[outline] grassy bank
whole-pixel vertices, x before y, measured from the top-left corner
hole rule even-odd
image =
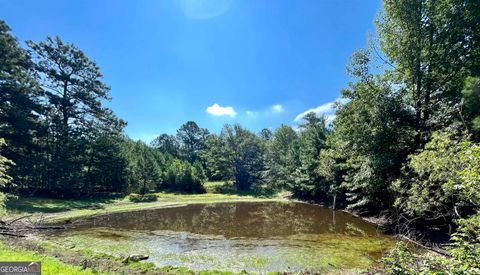
[[[87,275],[94,274],[109,274],[111,273],[96,272],[91,269],[83,269],[83,267],[66,264],[58,259],[54,257],[48,256],[32,251],[25,250],[17,247],[8,246],[0,240],[0,261],[36,261],[41,262],[42,266],[42,274],[83,274]]]
[[[183,267],[178,267],[166,266],[158,268],[153,263],[135,262],[124,263],[122,258],[100,253],[93,253],[86,251],[79,253],[65,250],[65,248],[60,248],[58,244],[46,241],[37,242],[32,240],[28,245],[34,247],[42,252],[35,251],[35,249],[25,249],[20,243],[14,244],[12,240],[8,240],[0,238],[0,261],[37,261],[42,263],[42,274],[49,275],[68,275],[72,274],[79,275],[91,275],[96,274],[100,275],[119,274],[128,274],[132,275],[141,274],[151,275],[156,274],[181,275],[231,275],[252,274],[244,272],[237,273],[212,270],[193,271]],[[267,273],[271,275],[276,275],[280,273]]]
[[[197,204],[227,202],[262,201],[286,201],[280,194],[276,194],[248,192],[237,192],[228,185],[222,182],[210,182],[206,184],[207,194],[186,194],[156,193],[158,200],[154,202],[138,203],[131,202],[124,196],[97,198],[91,198],[79,200],[71,199],[59,199],[32,197],[11,197],[6,204],[7,212],[6,220],[11,220],[25,216],[34,220],[41,220],[46,223],[55,223],[77,218],[109,213],[168,207],[175,207],[190,204]],[[10,239],[0,239],[0,261],[41,261],[44,274],[113,274],[124,272],[131,274],[202,274],[206,275],[215,274],[235,274],[235,273],[210,270],[195,272],[187,269],[167,266],[158,269],[151,263],[136,262],[126,264],[122,262],[122,258],[95,252],[91,250],[82,250],[67,248],[63,245],[45,240],[28,240],[20,242]],[[85,269],[80,265],[85,262],[89,263]]]
[[[28,197],[10,198],[7,203],[7,214],[10,219],[26,215],[32,215],[32,218],[41,219],[46,223],[53,223],[65,221],[71,219],[95,215],[119,212],[158,208],[173,207],[191,204],[229,202],[254,201],[286,201],[280,194],[260,194],[252,192],[236,192],[221,182],[210,182],[205,184],[208,193],[202,194],[187,194],[155,193],[159,201],[142,203],[136,203],[129,201],[127,197],[92,198],[80,200],[68,199],[59,199]]]

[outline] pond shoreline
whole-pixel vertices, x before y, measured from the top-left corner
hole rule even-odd
[[[177,207],[196,204],[205,204],[245,202],[283,202],[287,203],[292,202],[319,206],[331,209],[328,206],[310,202],[295,200],[285,196],[263,197],[212,194],[196,195],[159,194],[159,201],[154,203],[131,203],[124,200],[106,204],[99,207],[75,209],[46,215],[39,213],[34,214],[31,218],[36,222],[40,222],[45,225],[61,224],[66,226],[78,219],[84,219],[107,215],[115,213],[119,213]],[[80,261],[80,265],[84,265],[83,262],[87,262],[87,267],[92,267],[94,270],[96,266],[102,270],[101,263],[108,262],[107,266],[120,264],[121,259],[100,257],[100,261],[86,257],[78,253],[74,253],[71,248],[57,247],[51,251],[47,248],[51,248],[51,244],[47,244],[46,248],[42,247],[46,244],[38,243],[40,232],[31,232],[29,237],[20,242],[16,242],[14,238],[9,238],[8,244],[13,248],[32,250],[38,253],[56,257],[69,264],[75,265],[79,265],[78,259],[83,257],[84,261]],[[345,212],[370,223],[376,224],[376,223],[362,217],[341,209],[335,211]],[[158,274],[158,268],[151,266],[146,269],[156,271],[151,274]],[[171,274],[183,274],[183,272],[176,273],[173,270]],[[136,264],[141,266],[145,263],[138,263]],[[75,255],[72,260],[71,253]],[[128,274],[137,274],[130,272]],[[65,255],[61,255],[65,252]]]
[[[97,244],[94,248],[97,253],[121,254],[124,258],[129,251],[150,256],[150,260],[160,267],[171,263],[193,269],[216,269],[237,272],[244,270],[251,272],[271,272],[311,270],[349,270],[354,268],[363,269],[368,268],[395,244],[391,237],[380,233],[373,224],[366,222],[347,213],[338,211],[332,214],[330,209],[310,204],[290,201],[242,202],[223,202],[211,204],[185,204],[178,207],[124,212],[73,220],[71,225],[66,225],[70,229],[56,236],[46,236],[48,240],[75,246],[75,250],[91,249],[87,243],[92,242]],[[132,248],[125,251],[126,246]],[[163,248],[157,250],[157,245]],[[259,249],[251,250],[254,246]]]
[[[331,204],[329,204],[313,201],[293,199],[294,198],[287,198],[288,201],[300,203],[304,203],[312,205],[320,206],[326,208],[336,211],[344,212],[361,219],[365,221],[386,229],[393,225],[393,222],[386,216],[388,215],[369,215],[361,214],[360,212],[356,211],[349,210],[343,207],[337,208],[334,209]]]

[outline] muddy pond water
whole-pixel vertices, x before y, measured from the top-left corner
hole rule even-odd
[[[367,268],[380,258],[382,254],[390,249],[394,243],[394,239],[379,232],[376,226],[346,213],[308,204],[289,202],[237,202],[233,203],[194,204],[177,207],[117,213],[77,220],[68,231],[47,237],[78,250],[117,255],[124,255],[134,253],[150,255],[149,261],[159,266],[183,266],[195,270],[212,269],[230,271],[245,271],[262,273],[272,271],[351,271]]]

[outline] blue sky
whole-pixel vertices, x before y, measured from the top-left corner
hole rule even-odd
[[[338,98],[340,90],[346,86],[349,79],[345,71],[345,66],[354,50],[366,46],[368,34],[374,31],[373,21],[381,5],[380,0],[263,0],[132,0],[126,1],[102,0],[54,1],[0,0],[0,18],[6,21],[20,40],[41,41],[48,35],[58,35],[65,41],[74,43],[101,66],[105,82],[112,87],[112,102],[108,103],[118,116],[128,121],[127,134],[133,138],[148,141],[161,132],[174,133],[181,124],[192,119],[202,127],[218,132],[225,123],[239,123],[255,131],[265,128],[274,129],[282,123],[293,125],[297,124],[301,114],[310,109],[331,114],[331,102]]]

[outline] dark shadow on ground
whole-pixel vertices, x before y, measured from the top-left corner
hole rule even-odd
[[[119,198],[118,196],[99,197],[80,199],[60,199],[36,197],[19,197],[9,196],[9,197],[6,203],[6,208],[7,212],[14,213],[18,212],[21,213],[53,213],[65,211],[73,209],[85,209],[83,208],[98,209],[103,208],[103,204],[110,203]]]

